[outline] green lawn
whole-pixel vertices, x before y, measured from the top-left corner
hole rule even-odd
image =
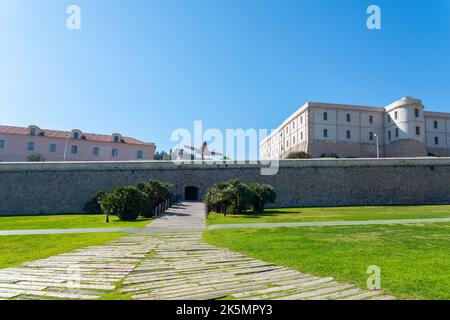
[[[313,208],[294,208],[272,209],[266,209],[264,213],[237,215],[229,215],[225,217],[221,214],[211,213],[206,221],[208,225],[220,224],[259,223],[292,222],[321,221],[347,221],[368,220],[401,219],[438,218],[450,218],[450,205],[430,205],[426,206],[373,206],[351,207],[335,207]]]
[[[229,248],[266,261],[295,268],[302,272],[323,276],[333,276],[337,279],[358,284],[362,288],[366,288],[367,275],[367,266],[374,265],[381,267],[382,279],[382,290],[398,298],[415,299],[450,299],[450,223],[431,224],[376,226],[355,226],[249,229],[233,229],[211,230],[205,232],[204,238],[208,243]]]
[[[122,222],[115,216],[110,216],[110,223],[105,223],[105,215],[79,214],[80,215],[75,214],[73,215],[50,215],[28,216],[0,217],[0,230],[16,230],[39,229],[59,229],[82,228],[104,228],[127,227],[139,228],[144,227],[150,223],[152,219],[139,218],[139,220],[134,222]]]
[[[22,263],[44,258],[87,246],[103,244],[124,235],[124,233],[100,233],[96,234],[70,234],[48,235],[32,235],[10,236],[0,236],[0,268],[13,267]]]

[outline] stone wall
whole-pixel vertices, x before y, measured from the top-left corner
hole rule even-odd
[[[46,163],[0,163],[0,215],[52,213],[81,213],[84,204],[97,191],[102,191],[114,186],[131,184],[150,179],[159,179],[174,183],[177,197],[183,199],[185,186],[198,186],[201,195],[215,182],[238,178],[245,182],[257,182],[270,183],[278,190],[278,198],[274,206],[332,206],[355,205],[412,204],[450,204],[450,158],[420,158],[416,159],[333,159],[311,160],[281,160],[278,174],[271,176],[260,176],[261,164],[185,164],[179,165],[169,162]]]

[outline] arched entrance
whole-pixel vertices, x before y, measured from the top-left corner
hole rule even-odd
[[[185,192],[184,199],[187,201],[196,201],[200,200],[199,197],[199,188],[194,186],[189,186],[185,187]]]

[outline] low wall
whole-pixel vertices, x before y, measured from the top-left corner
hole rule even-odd
[[[450,158],[424,158],[404,159],[332,159],[310,160],[281,160],[278,174],[271,176],[260,176],[260,164],[175,164],[171,162],[121,162],[39,163],[0,163],[0,215],[12,215],[50,213],[81,213],[84,204],[97,191],[102,191],[114,186],[131,184],[151,179],[160,179],[174,184],[177,197],[183,199],[186,186],[198,187],[201,195],[215,182],[236,178],[244,182],[256,182],[269,183],[277,189],[278,195],[277,201],[273,206],[332,206],[355,205],[412,204],[450,204]]]

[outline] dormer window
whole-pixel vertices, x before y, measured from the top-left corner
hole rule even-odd
[[[120,134],[116,133],[115,133],[111,136],[113,136],[113,141],[114,143],[118,143],[122,141],[122,136]]]
[[[76,129],[75,129],[71,131],[72,135],[72,138],[75,140],[81,139],[82,137],[82,132],[80,130]]]

